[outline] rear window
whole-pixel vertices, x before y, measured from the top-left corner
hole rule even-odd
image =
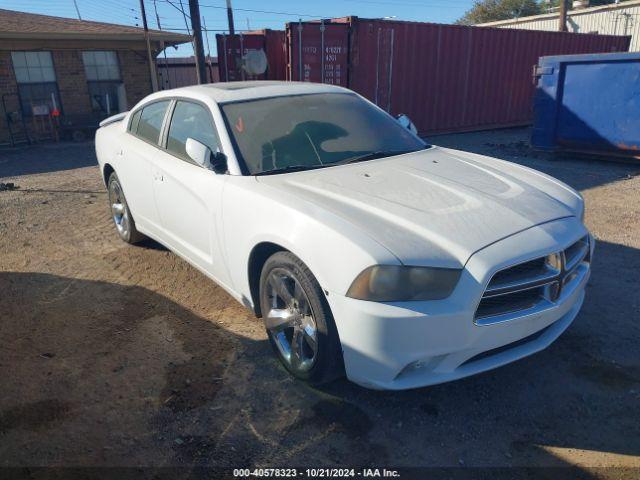
[[[159,141],[160,132],[166,111],[170,101],[160,101],[148,105],[143,108],[137,127],[136,134],[143,139],[157,145]]]

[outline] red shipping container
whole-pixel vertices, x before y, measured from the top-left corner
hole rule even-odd
[[[532,122],[533,68],[541,56],[567,54],[628,51],[630,37],[492,28],[382,20],[372,20],[346,17],[332,20],[289,23],[287,27],[287,79],[329,83],[350,87],[393,115],[405,113],[411,117],[421,134],[476,130],[528,124]]]
[[[286,77],[287,59],[286,54],[286,39],[284,30],[277,30],[267,29],[262,31],[265,37],[266,54],[268,62],[268,67],[266,75],[268,80],[284,80]]]
[[[284,31],[266,29],[231,35],[217,33],[216,38],[221,81],[262,80],[283,80],[286,76],[285,36]],[[250,76],[242,66],[242,60],[250,51],[263,51],[267,59],[267,68],[264,74]]]
[[[287,56],[289,60],[287,78],[303,81],[333,84],[348,87],[347,77],[348,69],[349,38],[349,27],[341,24],[305,22],[287,24]]]

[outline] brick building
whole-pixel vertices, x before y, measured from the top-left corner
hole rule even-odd
[[[17,143],[27,140],[53,138],[61,132],[76,132],[96,124],[102,118],[126,110],[152,91],[151,78],[143,30],[135,27],[39,15],[0,9],[0,144]],[[191,41],[188,35],[150,30],[151,47],[154,58],[163,48]]]

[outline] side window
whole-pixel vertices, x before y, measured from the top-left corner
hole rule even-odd
[[[210,148],[212,152],[218,151],[219,145],[218,138],[208,109],[202,105],[185,101],[177,101],[172,117],[169,129],[167,143],[167,150],[176,155],[183,158],[188,158],[186,152],[186,142],[189,137],[202,143]]]
[[[130,123],[128,128],[129,132],[136,134],[134,133],[136,133],[142,110],[138,110],[132,115]]]
[[[143,108],[138,124],[136,134],[140,137],[154,144],[159,144],[159,136],[165,114],[170,101],[161,101],[159,102],[152,103]]]

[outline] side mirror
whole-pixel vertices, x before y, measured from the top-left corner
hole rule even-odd
[[[417,135],[418,132],[416,127],[409,117],[405,114],[401,114],[396,117],[396,119],[401,126],[409,130],[414,134]]]
[[[219,151],[212,154],[210,164],[211,162],[211,167],[215,173],[220,174],[224,174],[228,172],[228,168],[227,159],[225,154]]]
[[[187,155],[195,162],[199,165],[205,168],[210,169],[219,174],[227,172],[227,161],[226,157],[223,153],[218,151],[214,153],[211,149],[202,143],[192,138],[188,138],[185,147]]]
[[[206,168],[210,168],[210,160],[212,152],[207,146],[200,142],[192,138],[187,138],[185,147],[187,155],[196,163],[201,166]]]

